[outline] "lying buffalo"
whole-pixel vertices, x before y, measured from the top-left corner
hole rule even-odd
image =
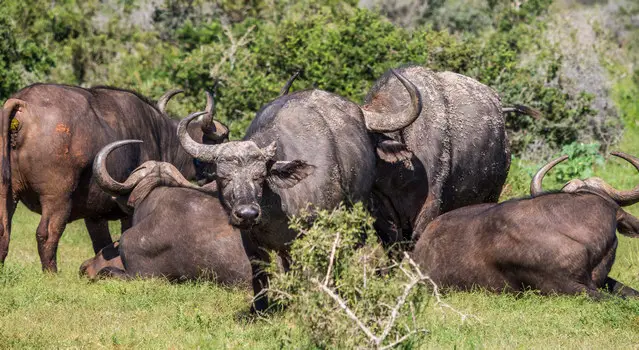
[[[252,245],[247,252],[252,260],[268,260],[262,248],[275,250],[285,257],[290,242],[297,236],[288,226],[288,218],[311,206],[315,209],[331,209],[341,202],[368,200],[374,179],[375,161],[372,141],[368,131],[389,131],[401,129],[412,123],[419,114],[421,107],[421,99],[415,86],[404,78],[397,76],[409,92],[411,103],[406,109],[382,120],[378,120],[379,115],[339,96],[317,89],[298,92],[282,96],[268,104],[259,111],[249,127],[243,141],[230,142],[213,146],[199,144],[186,133],[186,127],[197,114],[185,118],[178,127],[179,137],[185,150],[196,158],[216,165],[216,179],[222,202],[229,213],[231,223],[249,233]],[[257,296],[266,282],[266,275],[260,271],[262,265],[255,262],[253,287]],[[260,310],[266,306],[265,298],[258,298],[253,306]]]
[[[639,237],[639,220],[626,212],[620,207],[639,202],[639,186],[630,191],[619,191],[597,178],[570,181],[559,193],[543,193],[541,185],[544,174],[555,165],[568,157],[564,156],[555,160],[542,168],[534,178],[531,187],[532,198],[508,201],[500,204],[482,204],[465,207],[443,214],[429,224],[417,243],[412,256],[420,266],[440,286],[467,289],[477,286],[493,291],[522,291],[528,289],[538,290],[545,294],[553,293],[574,294],[585,292],[592,297],[600,297],[599,287],[626,296],[639,296],[639,292],[625,286],[608,276],[614,261],[617,244],[616,230],[629,237]],[[622,153],[612,153],[632,163],[639,171],[639,159]]]
[[[1,142],[2,146],[2,176],[0,220],[0,263],[4,262],[9,248],[11,221],[18,199],[30,210],[43,214],[36,232],[39,256],[44,270],[57,271],[56,256],[58,242],[67,223],[79,219],[84,219],[96,252],[112,242],[106,220],[123,219],[125,215],[111,198],[100,189],[92,178],[91,166],[96,153],[109,142],[125,139],[139,139],[145,142],[141,149],[117,151],[109,160],[108,166],[115,179],[123,179],[132,170],[146,160],[160,160],[174,164],[187,178],[196,178],[196,166],[192,157],[182,150],[176,136],[177,121],[166,116],[163,109],[167,101],[176,91],[168,92],[156,105],[134,92],[106,87],[84,88],[52,84],[35,84],[21,90],[6,101],[0,117],[2,128]],[[194,138],[205,143],[216,143],[227,136],[228,130],[206,118],[193,124],[189,132]],[[123,220],[123,228],[129,227],[128,220]]]
[[[511,109],[502,108],[499,96],[490,88],[468,77],[450,72],[436,72],[417,66],[407,66],[397,70],[418,87],[423,99],[423,107],[420,115],[414,123],[395,133],[388,133],[378,139],[378,154],[383,159],[392,159],[394,155],[386,155],[384,151],[401,141],[412,153],[412,169],[397,162],[379,162],[373,197],[375,205],[376,227],[383,239],[391,243],[418,238],[414,233],[422,232],[428,223],[441,213],[467,205],[497,201],[508,173],[511,158],[502,112],[511,111],[534,113],[532,109],[522,106]],[[369,109],[378,111],[381,120],[404,109],[413,102],[399,81],[389,71],[377,81],[365,100]]]
[[[190,184],[172,164],[161,162],[147,161],[135,170],[124,183],[117,182],[108,174],[105,160],[113,150],[121,146],[141,141],[125,140],[109,144],[98,153],[93,168],[97,183],[108,193],[117,197],[125,210],[133,210],[132,226],[122,234],[120,241],[103,248],[95,257],[83,263],[80,272],[92,278],[103,275],[123,278],[161,276],[174,280],[211,279],[224,284],[249,284],[251,280],[250,263],[244,249],[240,232],[228,223],[228,217],[218,199],[214,183],[201,187]]]

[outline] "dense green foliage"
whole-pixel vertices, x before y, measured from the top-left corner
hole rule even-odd
[[[523,153],[532,142],[546,141],[550,147],[558,148],[588,135],[584,135],[590,114],[588,96],[567,94],[556,82],[561,57],[541,34],[544,28],[543,16],[551,0],[529,0],[517,9],[505,0],[489,0],[486,6],[476,8],[484,19],[480,27],[473,27],[474,20],[451,21],[457,24],[431,23],[407,29],[396,26],[379,13],[355,7],[355,2],[325,1],[219,1],[169,0],[154,9],[151,26],[134,25],[130,13],[146,3],[133,1],[111,2],[62,0],[58,1],[37,0],[29,3],[13,1],[0,9],[0,20],[11,23],[2,34],[10,38],[0,45],[0,56],[12,57],[0,70],[3,85],[0,98],[4,98],[25,84],[37,81],[49,81],[87,85],[105,84],[134,89],[155,98],[170,88],[183,87],[188,94],[172,110],[181,116],[200,108],[204,104],[203,90],[212,88],[216,80],[221,80],[218,96],[219,118],[231,124],[232,137],[239,138],[257,110],[276,96],[283,83],[296,70],[304,71],[295,88],[318,87],[360,102],[375,79],[389,68],[409,63],[420,64],[436,70],[450,70],[471,76],[497,89],[505,104],[524,103],[540,109],[544,116],[538,121],[526,116],[509,115],[507,120],[514,151]]]
[[[312,226],[307,223],[308,214],[291,219],[290,226],[301,234],[291,247],[291,256],[293,263],[288,273],[279,273],[276,265],[271,267],[272,275],[270,288],[272,297],[285,303],[289,312],[315,343],[322,347],[353,348],[365,344],[376,345],[346,314],[320,285],[336,294],[353,313],[370,331],[376,337],[381,337],[387,328],[385,340],[380,340],[378,345],[388,345],[412,332],[411,343],[425,335],[425,329],[419,329],[411,316],[429,312],[425,307],[430,299],[425,280],[410,288],[404,303],[398,304],[398,300],[411,280],[413,268],[405,262],[401,271],[396,262],[390,260],[377,240],[373,227],[374,220],[365,210],[361,203],[357,203],[351,208],[341,207],[332,211],[321,211],[316,214]],[[397,319],[390,324],[394,308],[399,313]]]

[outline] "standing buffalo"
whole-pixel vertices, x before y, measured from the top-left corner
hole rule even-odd
[[[122,179],[143,161],[154,159],[172,163],[188,178],[195,178],[196,168],[193,158],[182,150],[176,136],[177,121],[166,116],[163,109],[167,101],[176,91],[169,92],[155,105],[134,92],[106,87],[85,88],[51,84],[35,84],[21,90],[5,102],[0,119],[2,131],[0,138],[2,146],[2,176],[0,220],[0,263],[4,262],[9,248],[11,221],[18,199],[30,209],[42,215],[36,234],[40,259],[44,270],[57,271],[56,254],[59,240],[68,222],[84,218],[96,252],[112,242],[106,220],[123,219],[125,215],[112,200],[100,189],[92,178],[91,166],[96,153],[108,143],[123,139],[139,139],[145,142],[141,149],[118,151],[109,161],[109,168],[115,179]],[[227,136],[227,130],[209,119],[194,124],[189,131],[193,137],[205,143],[217,142]],[[128,220],[123,220],[123,229],[129,227]]]
[[[558,193],[543,193],[541,185],[544,174],[555,165],[568,157],[564,156],[555,160],[542,168],[534,178],[530,188],[533,198],[507,201],[499,204],[482,204],[465,207],[443,214],[428,225],[416,245],[412,256],[420,266],[440,286],[467,289],[477,286],[493,291],[523,291],[530,288],[538,290],[545,294],[553,293],[574,294],[585,292],[596,299],[601,296],[598,288],[605,288],[612,292],[627,296],[639,296],[638,292],[616,281],[608,276],[614,262],[617,245],[616,230],[627,236],[639,238],[639,220],[620,207],[639,202],[639,186],[630,191],[618,191],[600,179],[572,180]],[[632,163],[639,171],[639,159],[622,153],[612,153]]]
[[[412,154],[412,168],[396,162],[379,162],[373,197],[375,205],[376,227],[383,240],[389,243],[418,238],[414,233],[420,233],[438,214],[471,204],[497,201],[508,173],[510,162],[510,151],[505,129],[502,106],[498,95],[490,88],[468,77],[450,72],[436,72],[417,66],[408,66],[397,70],[416,85],[423,98],[423,107],[420,115],[415,122],[398,132],[383,135],[378,141],[378,155],[383,159],[393,159],[383,151],[398,142],[404,143]],[[381,120],[404,109],[413,102],[394,74],[387,73],[377,81],[365,100],[369,109],[378,111]],[[530,113],[531,109],[521,106],[514,109],[518,112]]]
[[[83,263],[80,272],[92,278],[102,275],[108,275],[122,278],[162,276],[172,280],[191,280],[201,278],[208,278],[224,284],[249,284],[251,280],[250,263],[244,249],[240,232],[228,223],[228,217],[218,198],[214,183],[201,187],[190,184],[172,164],[161,162],[147,161],[135,170],[124,183],[117,182],[108,174],[106,160],[112,151],[120,146],[141,141],[125,140],[109,144],[99,152],[93,166],[96,181],[104,191],[117,197],[127,211],[133,209],[132,226],[122,234],[120,241],[105,247],[93,258]]]
[[[179,137],[185,150],[196,158],[216,165],[216,179],[222,202],[229,213],[231,223],[249,233],[253,246],[247,249],[251,260],[268,260],[261,248],[272,249],[285,256],[290,242],[297,236],[288,226],[288,218],[311,206],[315,209],[333,209],[342,201],[368,200],[375,176],[375,159],[372,141],[368,131],[386,132],[404,128],[416,119],[421,109],[421,99],[415,85],[399,75],[399,79],[409,92],[411,104],[404,110],[379,120],[379,115],[339,96],[320,90],[308,90],[281,96],[261,109],[249,127],[244,140],[215,145],[203,145],[193,140],[186,131],[187,124],[199,114],[194,114],[184,119],[178,127]],[[252,283],[257,296],[266,282],[266,276],[261,271],[261,263],[253,264],[255,279]],[[260,310],[266,306],[266,298],[258,298],[253,306]]]

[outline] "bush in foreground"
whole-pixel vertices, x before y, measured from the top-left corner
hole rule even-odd
[[[321,211],[313,215],[313,224],[308,224],[309,214],[304,214],[291,220],[291,227],[301,234],[291,247],[292,266],[288,274],[279,273],[275,265],[269,267],[272,278],[269,291],[271,299],[278,301],[287,307],[290,315],[310,334],[312,341],[320,346],[347,348],[362,346],[382,348],[403,344],[418,342],[427,331],[417,320],[416,315],[423,313],[434,295],[436,305],[448,306],[441,301],[436,288],[426,276],[422,275],[412,261],[407,257],[401,262],[392,261],[378,242],[373,229],[374,220],[366,211],[360,202],[351,208],[341,207],[333,211]]]

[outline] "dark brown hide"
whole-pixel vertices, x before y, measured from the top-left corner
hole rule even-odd
[[[113,200],[100,189],[92,178],[91,166],[96,153],[107,143],[123,139],[139,139],[144,141],[143,147],[118,150],[108,162],[108,168],[115,179],[123,179],[138,165],[147,160],[160,160],[172,163],[188,178],[196,177],[195,160],[182,150],[176,136],[177,121],[167,117],[152,103],[130,91],[101,87],[86,89],[78,87],[49,84],[36,84],[25,88],[13,95],[4,105],[2,113],[3,181],[0,198],[3,204],[0,210],[0,262],[4,262],[8,251],[10,235],[10,224],[17,200],[21,201],[32,211],[43,214],[36,232],[39,256],[44,270],[57,271],[56,256],[58,242],[67,223],[79,219],[84,219],[96,252],[112,242],[106,221],[127,218]],[[192,137],[205,143],[219,142],[216,138],[225,136],[219,132],[203,135],[199,121],[188,130]],[[123,221],[123,229],[127,228],[128,219]]]
[[[103,276],[130,278],[164,277],[170,280],[178,281],[204,279],[232,285],[242,284],[248,286],[251,280],[251,266],[243,245],[240,231],[229,224],[227,216],[217,197],[192,189],[176,187],[159,186],[152,189],[144,200],[138,202],[133,215],[133,226],[123,233],[118,246],[110,245],[98,253],[95,257],[84,262],[79,272],[92,279]]]
[[[559,193],[539,194],[533,198],[513,200],[498,204],[485,204],[469,206],[451,211],[438,217],[423,231],[412,255],[421,268],[440,286],[466,290],[476,287],[482,287],[494,292],[509,291],[538,290],[545,294],[555,293],[568,294],[586,293],[594,297],[600,297],[599,288],[606,288],[610,291],[627,296],[639,296],[637,292],[616,281],[608,276],[614,262],[617,243],[616,230],[625,235],[639,238],[639,220],[626,212],[601,187],[587,185],[593,182],[589,180],[572,182]],[[542,175],[548,169],[542,169]]]
[[[82,264],[79,272],[93,279],[102,276],[113,276],[124,278],[162,276],[172,280],[210,279],[225,284],[247,284],[251,279],[250,263],[246,254],[240,231],[229,224],[224,209],[217,198],[216,184],[212,183],[204,187],[198,187],[191,184],[169,163],[149,161],[140,166],[123,184],[112,179],[104,167],[107,157],[113,149],[134,141],[126,140],[109,144],[98,153],[94,167],[96,178],[105,191],[122,197],[121,203],[133,210],[132,227],[124,232],[118,245],[110,245]]]
[[[419,88],[422,98],[421,114],[414,123],[396,133],[390,133],[378,138],[377,152],[382,160],[387,160],[386,153],[398,141],[405,144],[413,155],[411,163],[397,162],[379,161],[373,196],[376,227],[383,240],[389,243],[405,240],[417,239],[428,223],[441,213],[472,204],[497,201],[510,166],[510,152],[504,124],[500,99],[494,90],[468,77],[449,72],[435,72],[415,65],[396,69]],[[389,115],[406,108],[410,103],[409,95],[394,75],[387,73],[377,81],[365,100],[367,109],[377,111],[380,116]]]

